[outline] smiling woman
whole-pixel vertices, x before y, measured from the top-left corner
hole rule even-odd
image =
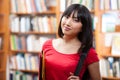
[[[99,68],[99,59],[98,59],[96,51],[94,49],[92,44],[93,40],[92,25],[92,21],[90,13],[88,9],[84,6],[80,4],[72,4],[65,10],[60,20],[58,31],[58,34],[59,38],[46,41],[43,46],[42,51],[44,52],[45,62],[45,76],[46,74],[45,80],[82,80],[83,75],[87,69],[90,74],[90,76],[92,80],[101,80]],[[87,54],[84,52],[88,52],[86,57],[82,66],[82,70],[81,70],[79,75],[78,76],[74,75],[75,70],[78,63],[80,59],[80,55],[82,55]],[[39,76],[40,78],[40,75]]]
[[[77,36],[77,33],[80,32],[81,32],[82,27],[82,23],[80,21],[77,17],[77,12],[75,13],[73,13],[69,16],[63,16],[61,24],[62,31],[64,35],[70,35],[71,37],[71,35],[76,36]],[[67,33],[68,33],[69,34],[67,34]]]

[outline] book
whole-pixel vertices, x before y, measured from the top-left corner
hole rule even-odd
[[[117,17],[115,13],[106,13],[102,15],[102,32],[115,32],[116,18]]]
[[[117,60],[112,64],[113,66],[113,76],[116,77],[120,78],[120,65],[118,64],[120,64],[119,60]]]
[[[111,51],[112,55],[120,55],[120,34],[118,34],[120,33],[116,34],[113,36],[112,43],[112,47]]]

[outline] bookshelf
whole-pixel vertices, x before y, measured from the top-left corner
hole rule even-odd
[[[96,29],[95,33],[96,37],[95,35],[96,43],[96,50],[100,57],[100,65],[102,66],[99,66],[103,69],[101,71],[102,79],[105,80],[119,80],[120,78],[120,73],[119,75],[120,69],[119,67],[120,65],[117,65],[120,63],[119,58],[120,60],[120,53],[118,52],[117,51],[118,50],[119,51],[120,49],[118,48],[117,49],[117,50],[116,49],[116,48],[112,48],[116,45],[114,44],[117,43],[117,48],[118,47],[119,47],[120,45],[118,42],[120,42],[119,38],[120,38],[118,35],[120,35],[120,16],[119,18],[120,12],[119,14],[120,6],[120,0],[115,0],[115,2],[112,1],[114,0],[96,0],[95,3],[96,3],[95,6],[96,6],[95,9],[95,14],[97,17]],[[114,40],[115,38],[116,35],[118,39],[116,40]],[[115,43],[112,42],[116,41],[115,42]]]
[[[39,65],[38,67],[39,58],[39,54],[41,50],[43,42],[51,38],[55,38],[57,37],[56,33],[57,29],[57,9],[56,4],[58,0],[47,0],[45,3],[45,0],[23,0],[25,1],[17,0],[9,0],[10,2],[9,6],[10,5],[11,6],[9,14],[10,19],[9,20],[10,26],[8,26],[9,28],[9,37],[10,41],[9,42],[10,46],[9,55],[9,76],[10,80],[14,80],[14,78],[17,79],[15,80],[20,79],[20,77],[25,78],[26,78],[26,80],[32,79],[30,80],[38,80],[38,71]],[[19,77],[17,77],[18,75]]]
[[[8,15],[9,9],[9,4],[8,0],[0,0],[0,80],[6,80],[6,74],[7,74],[6,70],[7,56],[9,47],[9,43],[7,42],[9,42],[8,33],[8,28],[9,20],[8,22],[9,17],[9,13]]]
[[[16,62],[14,62],[16,57],[18,56],[18,61],[20,57],[20,59],[22,62],[26,55],[28,57],[32,56],[31,62],[32,60],[34,64],[34,57],[36,60],[36,56],[38,56],[40,51],[40,48],[45,39],[52,38],[56,38],[57,36],[56,32],[57,26],[59,22],[60,17],[67,5],[71,4],[71,2],[76,3],[74,0],[48,0],[48,3],[44,4],[44,0],[24,0],[23,2],[20,0],[0,0],[0,38],[2,39],[2,43],[0,51],[0,80],[6,80],[6,76],[7,72],[6,71],[6,67],[8,56],[9,56],[9,73],[9,77],[12,77],[13,75],[20,76],[18,75],[30,76],[32,75],[36,77],[34,78],[37,78],[38,72],[38,70],[32,69],[32,70],[28,68],[27,69],[23,67],[22,69],[18,67]],[[111,51],[112,47],[110,46],[105,47],[107,46],[106,45],[102,43],[105,42],[106,38],[106,34],[114,34],[120,33],[120,25],[116,25],[115,30],[114,32],[102,32],[102,16],[104,13],[113,12],[119,12],[120,8],[119,6],[119,9],[114,9],[116,7],[112,7],[113,9],[110,9],[110,7],[103,7],[105,6],[100,7],[100,6],[102,2],[99,1],[101,1],[105,2],[106,5],[109,5],[107,1],[113,1],[114,0],[106,0],[106,1],[102,0],[85,0],[81,3],[83,4],[87,1],[88,1],[89,4],[93,4],[94,5],[90,6],[91,15],[95,16],[93,18],[94,22],[93,29],[93,31],[95,38],[95,43],[96,47],[95,47],[97,52],[100,57],[100,59],[107,59],[110,57],[116,58],[120,58],[120,55],[111,55]],[[54,29],[53,27],[46,30],[46,27],[45,29],[40,27],[41,25],[48,26],[45,24],[40,24],[41,22],[40,21],[46,21],[45,23],[49,24],[53,24],[49,22],[52,21],[56,22],[51,26],[55,25],[54,26]],[[102,76],[103,80],[119,80],[120,78],[116,77],[106,76]],[[40,9],[40,5],[39,4],[34,2],[35,1],[40,1],[42,2],[42,6],[45,6],[43,10]],[[39,38],[41,44],[39,45],[36,43],[33,42],[39,42]],[[35,46],[35,43],[36,45],[35,49],[34,47],[27,47],[30,46]],[[14,4],[19,3],[17,6]],[[57,20],[50,20],[52,19],[56,19]],[[115,0],[116,1],[120,1],[120,0]],[[31,41],[32,42],[27,42],[27,41]],[[47,4],[47,8],[45,8],[46,6]],[[38,20],[39,22],[39,24],[38,25]],[[76,2],[79,3],[81,2]],[[26,5],[24,4],[27,3]],[[28,7],[25,6],[27,5]],[[28,26],[30,27],[25,27]],[[21,44],[24,43],[23,45]]]
[[[30,78],[31,75],[34,76],[35,80],[38,78],[38,72],[37,68],[30,69],[30,67],[24,67],[24,64],[19,64],[20,62],[24,63],[24,61],[23,60],[29,57],[32,57],[30,61],[31,61],[31,64],[36,65],[32,63],[34,63],[34,59],[38,60],[37,56],[39,55],[41,46],[45,39],[47,39],[43,37],[52,38],[58,37],[57,36],[56,31],[59,21],[60,17],[64,10],[61,11],[61,8],[65,9],[66,7],[68,5],[72,3],[71,2],[67,2],[67,0],[47,0],[48,3],[44,4],[44,0],[23,0],[25,1],[17,0],[0,0],[0,37],[2,37],[3,43],[3,47],[1,51],[0,49],[0,80],[6,80],[6,77],[8,77],[8,79],[13,80],[13,76],[14,77],[22,76],[23,78],[26,76]],[[47,30],[42,27],[42,29],[40,29],[41,27],[39,26],[43,25],[47,27],[48,25],[44,24],[40,24],[45,22],[40,22],[40,21],[46,21],[46,23],[48,24],[53,24],[49,22],[52,21],[55,22],[52,26],[54,25],[54,28]],[[90,8],[91,14],[95,15],[95,12],[93,8]],[[9,67],[8,68],[8,73],[6,71],[7,59],[9,60],[8,63]],[[43,7],[44,5],[44,9],[42,9],[39,3],[41,3],[36,1],[41,1],[42,5]],[[33,42],[39,42],[39,38],[41,44],[39,45],[36,43]],[[61,6],[64,2],[65,7]],[[73,2],[75,0],[69,0]],[[36,45],[35,49],[34,47],[31,47]],[[5,74],[9,74],[9,76],[5,76],[7,75]],[[29,48],[28,50],[28,46],[31,46]],[[25,65],[27,63],[27,59],[26,61]],[[90,0],[88,1],[93,1],[94,0]],[[92,2],[93,4],[94,6],[94,2]],[[39,22],[39,24],[38,25],[38,20]],[[16,80],[18,79],[16,78],[15,78]],[[87,1],[89,0],[84,0]],[[78,1],[77,3],[79,3]],[[91,2],[87,2],[89,3]],[[65,5],[66,3],[67,5]],[[30,40],[31,42],[29,42]],[[34,45],[32,45],[33,43]],[[3,59],[4,57],[4,61]],[[84,5],[84,2],[83,3]],[[24,45],[25,44],[27,45]]]

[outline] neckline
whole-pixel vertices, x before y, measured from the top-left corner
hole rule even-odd
[[[79,55],[78,53],[74,53],[68,54],[63,53],[56,50],[53,45],[53,40],[52,38],[51,43],[52,49],[57,53],[63,55],[76,55],[74,56]]]

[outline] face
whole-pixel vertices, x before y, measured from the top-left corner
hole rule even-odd
[[[62,31],[64,35],[73,36],[77,37],[77,35],[80,31],[81,32],[82,27],[82,23],[78,20],[77,15],[77,14],[76,12],[73,16],[73,12],[70,16],[63,16],[61,23],[61,25]]]

